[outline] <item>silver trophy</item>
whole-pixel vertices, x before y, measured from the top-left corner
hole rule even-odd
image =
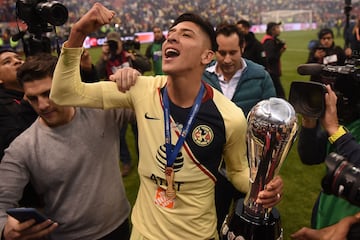
[[[286,100],[279,98],[269,98],[271,99],[261,101],[252,108],[247,117],[248,123],[247,138],[248,158],[250,170],[250,190],[243,201],[241,200],[235,204],[233,209],[224,221],[221,231],[222,239],[235,240],[266,240],[283,239],[282,229],[281,225],[279,212],[274,208],[268,209],[255,202],[260,191],[264,190],[265,186],[277,175],[296,137],[298,128],[297,117],[294,108]]]

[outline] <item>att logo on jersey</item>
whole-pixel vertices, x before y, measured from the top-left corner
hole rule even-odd
[[[163,171],[161,172],[165,172],[166,162],[167,164],[166,153],[166,149],[165,145],[162,145],[158,150],[156,155],[157,163],[158,167]],[[180,171],[184,164],[184,158],[181,151],[180,151],[177,156],[174,162],[173,168],[175,173],[179,171]]]

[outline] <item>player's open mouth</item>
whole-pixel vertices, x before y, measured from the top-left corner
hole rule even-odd
[[[167,58],[175,57],[179,56],[180,52],[175,49],[171,48],[168,48],[167,50],[166,48],[165,55]]]

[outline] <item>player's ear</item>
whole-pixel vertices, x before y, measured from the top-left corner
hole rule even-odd
[[[213,59],[215,54],[212,50],[208,49],[206,50],[205,50],[203,54],[201,56],[201,60],[202,64],[206,65],[210,63]]]

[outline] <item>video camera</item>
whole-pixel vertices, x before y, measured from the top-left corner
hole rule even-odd
[[[360,207],[360,167],[354,166],[354,164],[349,162],[346,158],[336,153],[332,152],[326,157],[325,162],[327,169],[327,173],[322,180],[322,186],[325,193],[334,195],[345,199],[351,203],[355,205]]]
[[[128,39],[123,42],[123,49],[126,51],[130,52],[134,52],[136,50],[140,50],[140,42],[136,41],[133,39]]]
[[[279,48],[277,49],[282,49],[286,44],[286,42],[278,38],[275,38],[275,45]]]
[[[300,75],[307,75],[318,76],[317,82],[312,81],[306,82],[295,81],[291,84],[289,97],[289,101],[294,107],[295,111],[303,115],[316,118],[322,117],[325,111],[325,95],[327,91],[325,85],[330,85],[338,98],[337,104],[338,118],[341,123],[348,123],[356,119],[360,116],[360,95],[358,94],[360,91],[360,61],[357,59],[352,59],[347,61],[344,66],[336,66],[313,63],[299,65],[297,70]]]
[[[32,55],[39,52],[51,52],[51,46],[50,39],[43,35],[43,33],[50,32],[54,29],[54,26],[60,26],[67,22],[68,16],[68,11],[66,7],[60,3],[56,1],[49,2],[45,0],[17,0],[16,5],[16,16],[27,24],[27,31],[32,34],[29,38],[25,40],[24,37],[26,31],[19,32],[17,35],[13,36],[13,40],[16,41],[22,38],[25,55]]]

